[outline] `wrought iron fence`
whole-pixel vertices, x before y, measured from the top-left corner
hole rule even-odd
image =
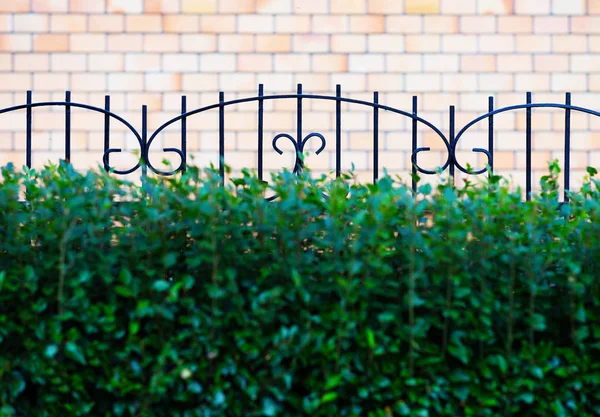
[[[456,132],[455,106],[449,106],[448,137],[435,125],[419,116],[417,96],[412,96],[412,111],[406,111],[379,103],[379,92],[374,92],[372,102],[343,97],[341,87],[337,84],[335,96],[304,94],[300,83],[295,94],[265,95],[262,83],[256,96],[226,101],[221,91],[217,103],[189,110],[185,94],[181,99],[181,114],[165,122],[151,134],[148,129],[147,106],[142,106],[141,131],[137,130],[131,123],[112,111],[110,96],[105,96],[104,108],[71,101],[71,92],[67,91],[64,101],[33,102],[32,91],[27,91],[25,104],[0,109],[0,114],[26,109],[26,165],[31,168],[32,154],[32,133],[33,109],[40,107],[64,107],[65,111],[65,161],[71,161],[71,108],[80,108],[104,114],[104,150],[102,160],[104,169],[119,174],[129,174],[141,169],[141,176],[147,176],[147,170],[159,175],[172,175],[187,170],[187,121],[192,116],[212,110],[218,110],[218,147],[220,175],[224,178],[226,161],[225,146],[225,109],[229,106],[245,103],[256,102],[258,115],[257,132],[258,176],[263,180],[264,168],[264,105],[266,101],[288,99],[296,100],[296,136],[286,133],[279,133],[271,140],[271,145],[276,152],[283,153],[278,144],[280,140],[287,139],[293,146],[296,152],[293,172],[297,173],[304,168],[302,155],[307,142],[313,138],[321,143],[315,154],[321,153],[327,146],[327,141],[321,133],[313,132],[303,135],[303,101],[309,99],[335,102],[335,175],[340,177],[342,162],[342,103],[361,105],[372,109],[373,181],[378,181],[379,163],[379,124],[381,111],[386,111],[411,119],[411,151],[412,173],[431,175],[446,171],[453,178],[456,170],[473,175],[492,174],[494,167],[494,117],[501,113],[522,110],[526,111],[525,140],[526,164],[526,198],[530,200],[532,187],[532,108],[551,108],[564,110],[564,177],[565,201],[569,201],[566,192],[570,189],[571,115],[573,111],[586,113],[595,116],[600,116],[598,111],[571,105],[571,93],[566,93],[565,103],[533,103],[531,92],[526,93],[526,103],[495,109],[493,97],[489,97],[488,111],[472,120]],[[456,159],[456,151],[459,141],[472,126],[487,119],[487,133],[488,139],[487,148],[473,148],[472,152],[481,153],[488,157],[486,167],[475,171],[466,168]],[[139,145],[140,159],[132,168],[120,170],[110,166],[110,154],[122,152],[122,148],[110,148],[110,131],[112,119],[123,124],[135,137]],[[180,123],[180,148],[162,148],[163,152],[177,154],[181,161],[175,170],[164,171],[155,167],[149,159],[149,150],[157,136],[168,127]],[[440,138],[447,152],[446,160],[438,170],[425,169],[419,165],[418,158],[419,153],[430,151],[430,147],[417,147],[418,124],[426,126]],[[416,189],[414,178],[411,186]]]

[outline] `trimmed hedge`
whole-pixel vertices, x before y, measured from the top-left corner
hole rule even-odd
[[[11,166],[3,168],[0,192],[0,416],[494,416],[596,416],[600,414],[600,183],[590,177],[580,193],[571,194],[572,203],[557,209],[557,168],[542,180],[543,193],[526,203],[497,176],[480,187],[421,186],[418,195],[387,176],[376,185],[357,185],[348,178],[334,182],[282,173],[267,186],[248,173],[223,187],[214,172],[191,169],[180,179],[148,179],[140,188],[104,174],[77,173],[67,164],[18,174]],[[270,203],[264,199],[267,188],[281,197]],[[27,202],[18,202],[24,188]]]

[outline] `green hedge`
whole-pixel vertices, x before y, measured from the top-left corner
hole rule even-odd
[[[557,169],[543,179],[543,193],[526,203],[497,176],[481,187],[421,186],[417,195],[387,176],[376,185],[354,185],[352,180],[330,181],[282,173],[268,187],[248,174],[223,187],[214,172],[191,169],[180,179],[149,179],[141,188],[104,174],[80,173],[63,164],[36,172],[19,173],[3,167],[0,197],[0,416],[8,416],[458,416],[596,416],[600,414],[600,185],[591,177],[570,204],[557,209]],[[264,194],[277,193],[281,198],[266,203]]]

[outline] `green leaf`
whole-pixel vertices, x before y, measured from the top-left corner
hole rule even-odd
[[[66,343],[65,348],[66,355],[83,365],[87,364],[85,357],[81,349],[78,345],[71,341],[70,341]]]
[[[596,169],[592,167],[588,167],[586,168],[588,175],[589,173],[590,177],[594,177],[598,173],[597,169]]]
[[[46,347],[44,353],[46,357],[50,358],[54,358],[54,357],[58,352],[58,348],[56,345],[52,344]]]
[[[326,403],[331,402],[336,400],[338,396],[337,393],[333,392],[329,392],[329,393],[324,394],[321,399],[321,403]]]
[[[168,281],[162,280],[158,280],[153,283],[152,288],[156,291],[160,292],[164,292],[168,290],[170,288],[170,284]]]
[[[368,346],[372,349],[376,347],[376,345],[375,336],[372,330],[368,328],[365,330]]]

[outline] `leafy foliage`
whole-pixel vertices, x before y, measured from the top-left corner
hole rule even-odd
[[[600,414],[600,243],[600,193],[593,169],[581,192],[570,194],[571,203],[557,210],[557,166],[543,179],[542,193],[526,203],[497,176],[481,187],[422,186],[418,195],[386,176],[375,186],[281,174],[268,186],[248,173],[223,187],[214,171],[191,169],[180,179],[148,179],[141,187],[101,174],[75,172],[68,164],[36,172],[2,168],[0,188],[0,416],[303,416],[594,416]],[[264,198],[268,188],[280,197],[269,203]]]

